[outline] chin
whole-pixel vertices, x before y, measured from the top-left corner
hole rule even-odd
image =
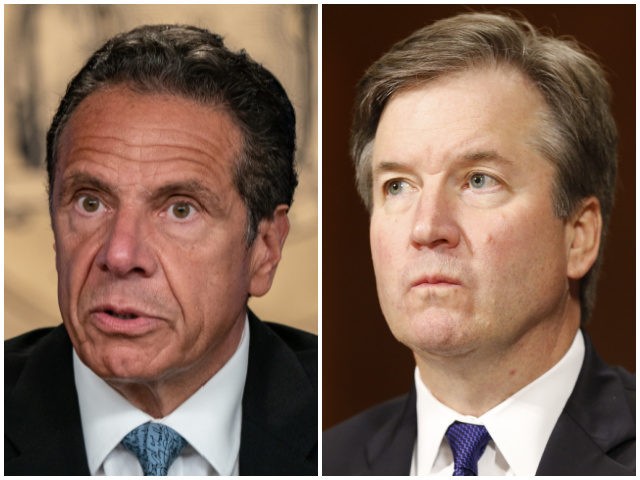
[[[101,378],[105,380],[126,383],[134,383],[151,382],[159,380],[166,374],[167,368],[162,362],[158,363],[157,352],[148,352],[134,347],[106,347],[94,349],[88,358],[81,357],[84,363]]]
[[[396,339],[417,354],[424,353],[424,354],[449,357],[464,354],[473,348],[473,339],[474,335],[470,335],[468,321],[464,321],[460,317],[442,309],[436,309],[405,318],[390,321],[389,326]]]

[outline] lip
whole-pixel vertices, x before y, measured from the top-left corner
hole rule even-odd
[[[410,284],[412,288],[419,287],[433,287],[440,286],[444,287],[451,286],[461,286],[461,281],[452,277],[441,275],[426,275],[418,278]]]
[[[104,334],[113,335],[140,336],[148,333],[157,328],[158,324],[162,322],[162,318],[138,308],[133,307],[106,305],[102,305],[95,308],[90,311],[90,318],[94,326]],[[121,318],[115,315],[127,315],[132,318]]]

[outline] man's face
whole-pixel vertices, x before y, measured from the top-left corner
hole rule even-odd
[[[92,93],[74,112],[61,137],[53,196],[56,261],[59,279],[59,304],[64,321],[78,355],[101,377],[131,381],[161,380],[196,369],[210,370],[235,348],[244,322],[246,298],[251,293],[256,272],[255,245],[247,249],[245,239],[247,211],[232,182],[233,167],[241,147],[241,133],[227,112],[173,96],[135,93],[121,86]]]
[[[540,132],[540,119],[545,107],[541,97],[518,72],[503,67],[470,71],[446,77],[396,94],[385,108],[377,130],[372,156],[373,194],[370,240],[381,308],[394,335],[416,352],[439,356],[464,355],[474,351],[500,351],[517,344],[519,340],[561,322],[569,294],[567,266],[570,241],[566,223],[553,214],[554,167],[532,146]]]

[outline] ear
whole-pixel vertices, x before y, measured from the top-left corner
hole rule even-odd
[[[267,293],[271,287],[272,282],[278,265],[281,258],[282,249],[290,228],[289,220],[287,215],[289,207],[286,205],[279,205],[274,212],[273,218],[269,219],[264,219],[259,223],[257,236],[251,248],[252,252],[251,256],[249,294],[258,297]]]
[[[584,276],[595,262],[597,258],[599,250],[602,227],[602,216],[599,202],[596,197],[587,197],[582,203],[580,207],[567,223],[567,233],[568,255],[567,274],[570,279],[578,280]]]

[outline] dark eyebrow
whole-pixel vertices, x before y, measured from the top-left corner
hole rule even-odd
[[[160,201],[172,196],[181,195],[190,196],[204,204],[203,207],[211,212],[220,211],[224,209],[224,203],[220,197],[212,190],[196,180],[188,180],[184,181],[179,181],[163,185],[152,193],[152,198]]]
[[[180,181],[164,185],[156,190],[153,194],[154,197],[167,197],[180,194],[187,195],[191,195],[201,197],[206,197],[218,203],[219,199],[218,196],[211,190],[196,180],[189,180],[187,181]]]
[[[214,192],[195,179],[186,181],[179,181],[166,184],[151,192],[152,199],[157,200],[161,200],[176,195],[183,195],[192,196],[200,200],[213,210],[221,208],[222,202],[219,196]],[[114,195],[117,188],[94,176],[83,172],[79,172],[71,175],[62,181],[62,187],[59,193],[59,199],[63,198],[66,192],[73,191],[79,188],[89,188],[104,192],[109,195]]]
[[[96,177],[83,172],[77,172],[67,177],[62,180],[61,188],[58,195],[59,200],[69,191],[80,187],[85,188],[91,188],[111,194],[114,190],[110,185]]]

